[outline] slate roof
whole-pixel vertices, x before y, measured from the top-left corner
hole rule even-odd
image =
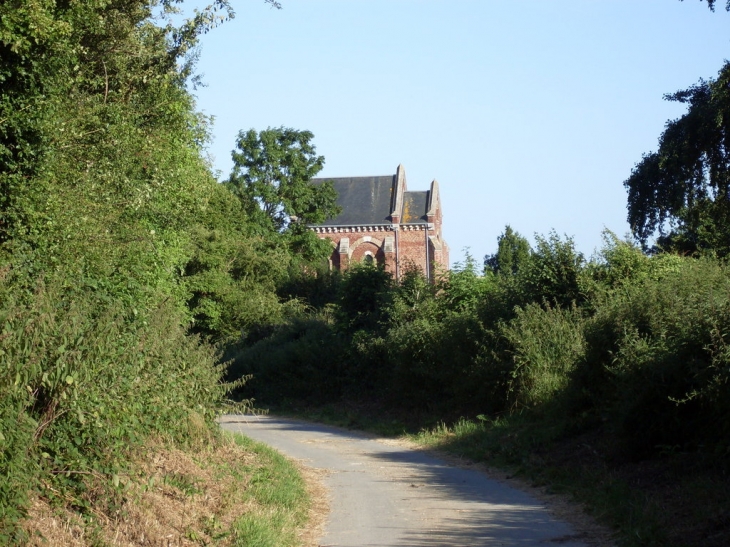
[[[427,223],[427,212],[429,191],[407,191],[404,195],[401,222],[405,224]]]
[[[390,218],[392,198],[395,186],[395,175],[386,176],[362,177],[325,178],[312,179],[312,184],[320,184],[324,181],[332,181],[334,188],[338,194],[337,204],[343,209],[338,218],[326,220],[318,226],[369,225],[390,224]]]

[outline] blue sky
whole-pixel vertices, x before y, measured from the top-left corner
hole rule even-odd
[[[238,131],[283,126],[312,131],[318,153],[327,158],[321,177],[393,174],[398,164],[404,165],[410,190],[425,190],[434,178],[439,181],[444,212],[444,235],[451,248],[452,263],[463,259],[465,247],[479,260],[496,249],[497,238],[507,223],[529,239],[552,230],[573,237],[579,250],[588,256],[601,245],[601,232],[606,227],[621,236],[627,233],[625,180],[642,154],[657,149],[657,140],[667,120],[682,115],[684,106],[662,100],[664,94],[688,87],[702,78],[714,77],[730,54],[730,18],[722,2],[714,14],[699,0],[465,0],[281,0],[283,10],[275,10],[260,0],[231,0],[237,16],[203,37],[198,70],[207,86],[196,91],[199,109],[215,118],[210,154],[223,179],[231,170],[230,154]]]

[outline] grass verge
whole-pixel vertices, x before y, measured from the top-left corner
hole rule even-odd
[[[141,545],[172,547],[212,545],[224,547],[283,547],[299,545],[316,545],[315,538],[307,537],[311,500],[308,485],[294,464],[269,448],[240,435],[220,433],[188,447],[175,447],[161,440],[151,442],[133,458],[134,466],[128,475],[120,477],[117,487],[89,475],[84,493],[80,499],[53,499],[46,495],[37,495],[33,501],[29,517],[24,524],[32,546],[85,547],[107,546],[122,547]]]

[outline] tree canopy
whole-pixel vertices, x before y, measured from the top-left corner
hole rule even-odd
[[[311,179],[319,173],[324,165],[324,156],[316,156],[316,147],[311,143],[313,136],[312,132],[281,127],[271,128],[258,132],[253,129],[239,132],[236,143],[237,149],[232,152],[234,167],[226,184],[233,193],[238,196],[248,214],[262,225],[282,232],[293,219],[304,225],[322,222],[337,213],[336,193],[331,183],[311,184]]]
[[[716,0],[704,0],[707,4],[711,11],[714,11]],[[730,11],[730,0],[726,0],[726,11]],[[703,0],[699,0],[702,1],[704,1]],[[682,1],[684,0],[679,0]]]
[[[498,249],[496,253],[492,255],[486,255],[484,261],[485,270],[507,275],[516,274],[520,268],[526,264],[529,260],[531,252],[531,248],[529,242],[522,236],[508,225],[506,225],[504,233],[498,237]]]
[[[711,250],[723,256],[730,251],[730,64],[726,63],[715,80],[701,80],[690,88],[665,96],[666,100],[677,101],[688,105],[688,112],[678,119],[669,121],[659,140],[659,151],[644,155],[624,184],[628,191],[628,219],[634,236],[644,244],[656,233],[660,236],[659,243],[686,252]]]

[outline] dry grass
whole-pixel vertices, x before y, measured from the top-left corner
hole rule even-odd
[[[324,470],[307,467],[301,464],[297,463],[297,467],[306,483],[311,503],[308,510],[307,526],[297,529],[297,536],[300,542],[303,547],[320,547],[320,539],[324,536],[326,520],[330,512],[329,493],[323,483],[324,478],[328,472]]]
[[[63,506],[54,506],[45,498],[39,495],[33,502],[24,528],[31,534],[30,546],[83,547],[101,545],[124,547],[143,545],[153,547],[182,547],[206,545],[242,545],[235,523],[243,517],[260,516],[263,522],[276,508],[259,503],[249,492],[249,480],[256,470],[269,464],[264,454],[242,448],[229,437],[209,438],[204,443],[184,451],[157,440],[135,456],[135,475],[122,478],[119,490],[112,488],[110,484],[90,478],[89,489],[85,495],[93,509],[82,516],[71,509],[75,505],[71,500]],[[287,519],[287,527],[299,528],[291,534],[299,545],[316,546],[327,509],[323,489],[317,477],[311,473],[304,473],[310,495],[309,517],[305,526],[295,518]]]

